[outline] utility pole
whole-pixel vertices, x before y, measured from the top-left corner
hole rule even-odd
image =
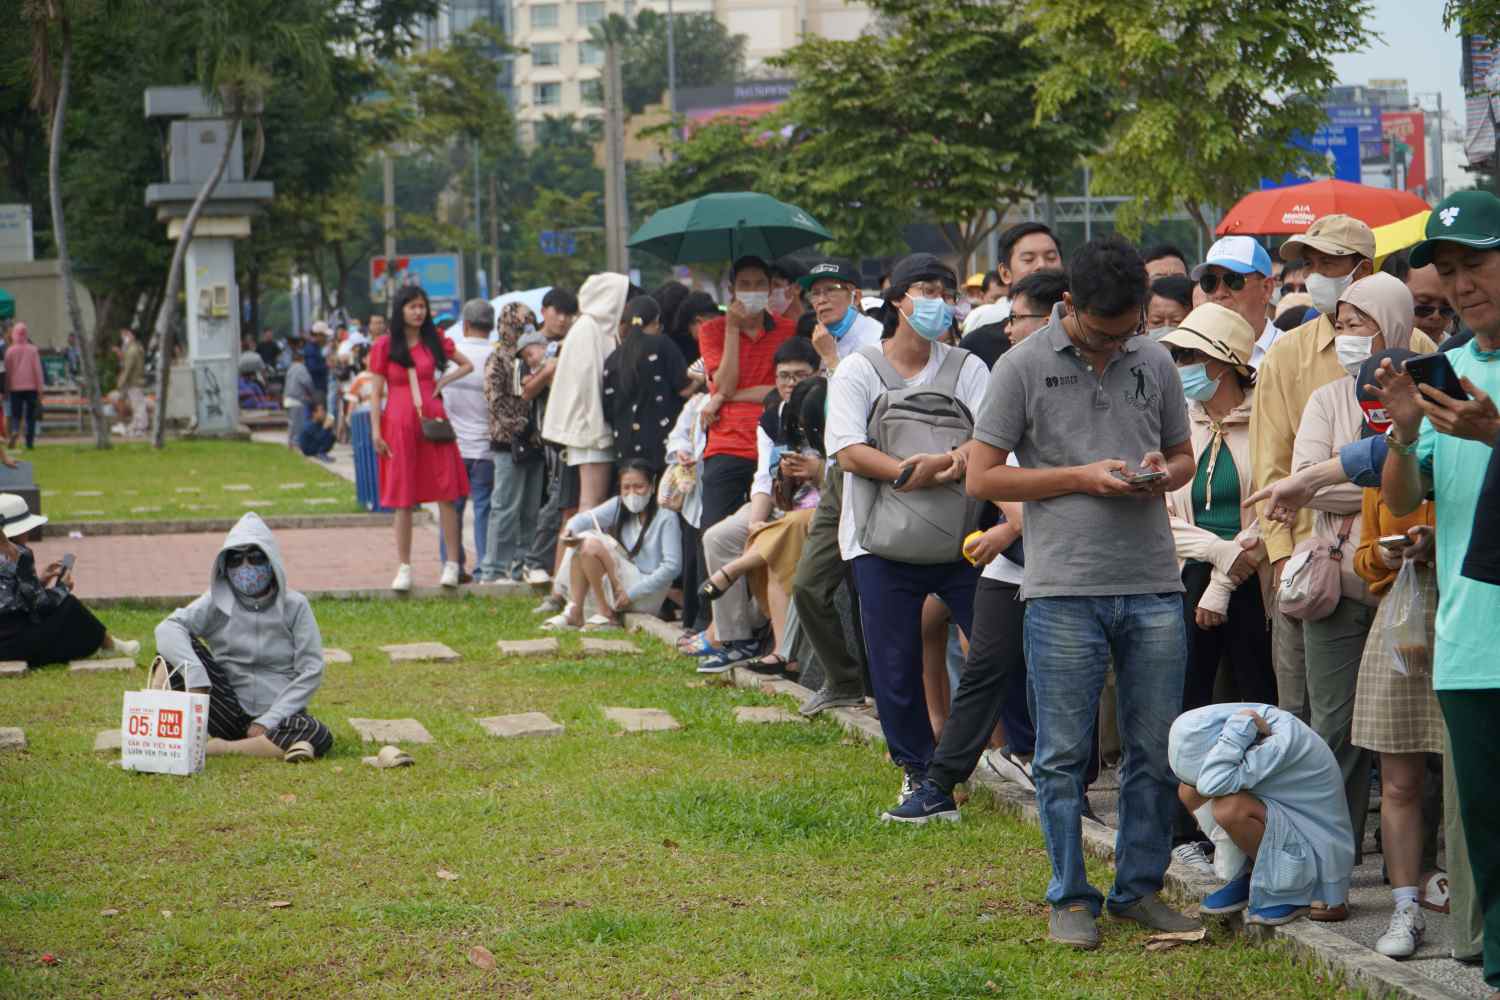
[[[473,192],[475,255],[475,293],[480,297],[489,298],[486,277],[484,273],[482,254],[481,219],[481,203],[480,170],[481,155],[477,138],[472,138],[471,142],[473,165]]]
[[[394,163],[389,151],[382,151],[384,211],[384,245],[385,267],[384,275],[385,299],[388,308],[394,297],[395,291],[395,282],[394,271],[396,251],[395,226]]]
[[[625,214],[624,203],[625,181],[622,84],[620,61],[620,45],[615,25],[610,24],[607,30],[605,81],[605,156],[605,180],[606,254],[608,270],[618,273],[628,273],[628,258],[625,246]]]
[[[672,0],[667,0],[666,6],[667,14],[668,109],[670,114],[675,114],[676,106],[676,74],[674,17]]]
[[[492,297],[501,293],[503,287],[500,277],[500,268],[498,244],[499,238],[497,180],[493,170],[489,176],[489,206],[490,278],[490,291]]]

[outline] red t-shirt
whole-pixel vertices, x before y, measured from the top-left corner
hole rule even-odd
[[[704,457],[731,455],[755,461],[757,457],[756,428],[764,407],[760,401],[750,402],[726,402],[721,408],[718,421],[709,428]],[[753,339],[740,333],[740,359],[739,390],[754,386],[775,387],[775,370],[774,355],[781,344],[797,334],[794,321],[776,315],[772,328]],[[700,352],[712,384],[723,357],[726,319],[721,316],[704,321],[699,330]]]

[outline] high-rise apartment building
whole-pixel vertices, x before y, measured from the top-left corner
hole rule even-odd
[[[866,5],[835,0],[671,0],[513,0],[449,0],[444,11],[427,26],[425,45],[440,45],[481,18],[499,26],[518,50],[501,85],[507,87],[524,135],[533,123],[549,115],[572,115],[583,119],[603,116],[601,85],[604,54],[591,40],[591,28],[612,12],[634,19],[638,12],[649,9],[661,13],[713,15],[733,33],[746,35],[747,68],[754,73],[765,60],[795,45],[804,34],[850,40],[870,28],[875,16]]]

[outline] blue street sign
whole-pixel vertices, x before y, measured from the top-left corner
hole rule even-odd
[[[1313,171],[1311,175],[1285,174],[1279,182],[1262,178],[1261,189],[1284,187],[1329,178],[1357,183],[1362,181],[1360,130],[1356,126],[1332,127],[1319,128],[1310,142],[1299,135],[1289,144],[1295,147],[1321,153],[1325,159],[1325,169]]]
[[[1384,140],[1381,118],[1381,107],[1369,104],[1325,104],[1324,109],[1328,117],[1328,125],[1334,128],[1358,127],[1363,159],[1374,159],[1384,155]]]
[[[576,237],[572,231],[542,231],[539,235],[539,245],[544,254],[554,256],[572,256],[576,251]]]

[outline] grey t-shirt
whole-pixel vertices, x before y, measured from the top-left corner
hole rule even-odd
[[[1015,454],[1022,468],[1052,468],[1084,465],[1106,459],[1120,459],[1134,469],[1148,451],[1163,451],[1190,438],[1185,398],[1169,350],[1143,336],[1132,338],[1100,378],[1077,351],[1062,326],[1063,306],[1057,305],[1047,326],[1001,356],[995,365],[974,434],[979,441]],[[1130,595],[1183,591],[1166,505],[1160,496],[1106,498],[1077,493],[1024,504],[1027,559],[1021,597]]]

